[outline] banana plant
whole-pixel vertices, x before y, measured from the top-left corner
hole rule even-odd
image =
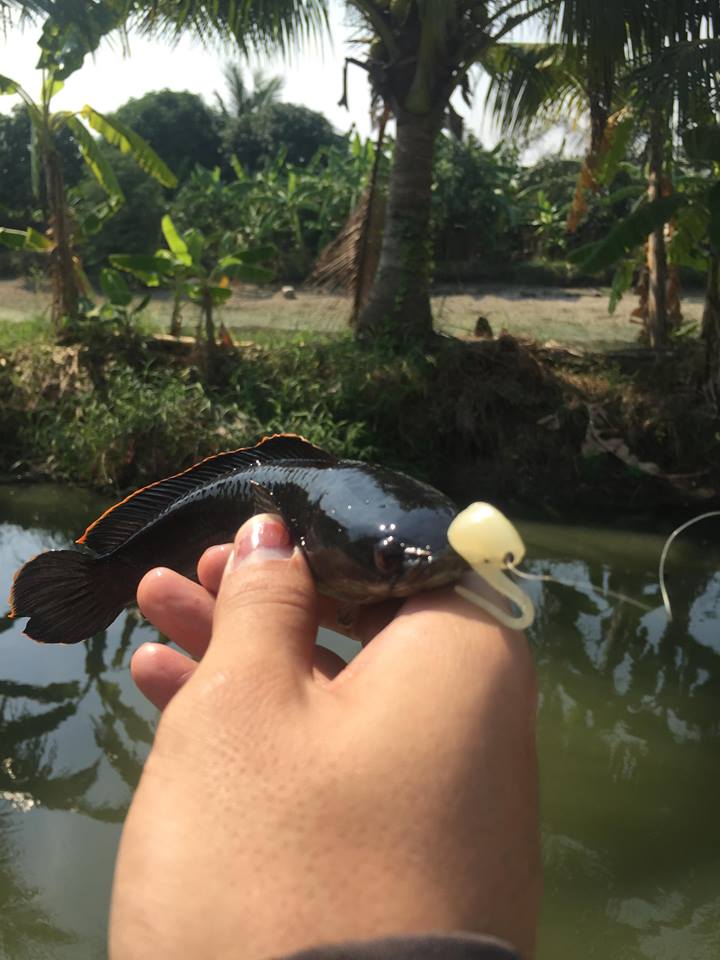
[[[268,245],[245,248],[232,247],[228,252],[218,257],[213,254],[214,244],[195,227],[180,233],[169,215],[165,215],[160,223],[167,246],[160,249],[153,255],[116,254],[109,257],[113,266],[130,273],[148,287],[168,286],[176,292],[176,306],[180,299],[185,298],[200,307],[208,349],[212,350],[216,343],[214,317],[215,308],[227,302],[232,295],[230,280],[253,283],[263,283],[273,279],[274,273],[260,264],[274,255],[274,247]]]
[[[31,122],[32,139],[31,147],[33,191],[39,198],[41,176],[44,176],[48,228],[44,234],[32,228],[24,230],[0,228],[0,243],[13,249],[46,254],[49,258],[52,287],[52,321],[57,336],[64,318],[77,319],[81,297],[91,292],[76,251],[76,241],[83,232],[93,232],[125,201],[117,179],[91,132],[95,132],[122,152],[131,155],[142,169],[168,187],[177,185],[174,174],[144,140],[123,124],[102,114],[87,104],[78,111],[52,111],[52,100],[63,88],[66,77],[81,66],[84,54],[70,58],[54,36],[46,31],[40,41],[42,82],[39,99],[35,99],[16,81],[0,74],[0,94],[19,96],[27,109]],[[83,223],[75,222],[69,207],[60,154],[57,148],[57,136],[65,129],[75,141],[86,164],[106,194],[106,201],[94,208]]]

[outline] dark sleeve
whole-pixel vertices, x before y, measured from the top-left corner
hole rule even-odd
[[[306,949],[276,960],[520,960],[519,955],[508,944],[494,938],[468,933],[430,934],[412,936],[396,936],[326,945]]]

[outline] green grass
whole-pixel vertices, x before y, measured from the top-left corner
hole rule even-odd
[[[47,317],[37,314],[29,318],[17,321],[7,320],[0,320],[0,352],[9,352],[23,345],[33,343],[50,343],[53,338],[51,328]]]
[[[486,317],[496,335],[503,331],[543,343],[549,341],[596,352],[636,344],[639,327],[630,322],[630,314],[637,301],[632,295],[625,296],[614,316],[607,315],[608,291],[601,288],[544,287],[533,285],[531,278],[527,285],[492,283],[439,285],[432,296],[433,309],[438,329],[453,336],[472,337],[478,316]],[[227,305],[217,312],[217,323],[223,322],[237,341],[252,340],[262,345],[293,342],[293,337],[336,336],[346,334],[349,309],[349,298],[298,288],[295,300],[285,300],[280,293],[269,290],[242,289],[237,291]],[[34,340],[37,333],[47,340],[49,330],[48,293],[30,291],[19,281],[1,281],[0,286],[0,348]],[[166,293],[156,292],[138,326],[139,332],[164,332],[168,329],[172,304]],[[697,294],[683,297],[683,312],[688,323],[699,323],[702,312],[702,296]],[[187,304],[183,312],[183,334],[193,335],[197,326],[198,310]],[[33,317],[34,327],[25,330],[23,317]]]
[[[183,359],[146,348],[141,340],[91,338],[83,348],[52,349],[37,321],[11,327],[10,336],[26,338],[16,350],[3,352],[0,367],[0,469],[11,475],[67,480],[98,488],[131,489],[175,472],[206,455],[251,444],[267,433],[297,432],[333,453],[402,469],[448,490],[465,472],[484,494],[552,502],[575,496],[579,476],[607,500],[607,486],[624,467],[617,458],[603,457],[603,475],[584,479],[582,445],[586,430],[583,413],[588,403],[601,404],[614,424],[613,436],[623,437],[639,460],[657,462],[669,475],[717,466],[720,446],[708,442],[707,421],[698,415],[697,395],[687,391],[688,372],[697,359],[690,343],[666,361],[662,377],[657,364],[627,374],[597,358],[589,358],[580,373],[557,358],[546,364],[541,354],[514,340],[498,339],[471,344],[440,338],[429,354],[416,349],[398,355],[380,341],[360,346],[349,333],[332,335],[309,331],[253,331],[250,346],[234,351],[220,350],[209,366],[201,357]],[[561,425],[555,430],[537,426],[553,419]]]
[[[144,351],[141,345],[113,342],[105,355],[94,349],[56,354],[49,345],[25,346],[15,352],[12,363],[0,372],[0,444],[4,469],[19,460],[44,476],[102,487],[132,487],[177,470],[207,454],[248,445],[264,435],[284,432],[299,433],[333,453],[405,467],[416,464],[423,473],[429,457],[428,434],[436,437],[433,450],[453,436],[442,424],[458,420],[454,410],[459,389],[453,340],[444,345],[441,364],[417,351],[399,357],[381,343],[359,348],[350,335],[296,334],[268,338],[268,343],[234,353],[220,353],[209,381],[199,369]]]

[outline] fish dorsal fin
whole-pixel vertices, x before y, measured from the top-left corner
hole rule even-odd
[[[191,492],[224,476],[259,465],[287,461],[307,461],[329,464],[337,462],[335,457],[297,435],[285,434],[265,438],[255,446],[210,456],[180,473],[153,483],[136,491],[110,508],[91,524],[77,541],[99,554],[106,554],[118,548],[147,524],[159,516],[174,503]]]

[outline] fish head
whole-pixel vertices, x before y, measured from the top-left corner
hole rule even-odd
[[[344,602],[369,603],[392,597],[402,597],[457,581],[470,567],[450,546],[447,535],[448,527],[458,512],[456,505],[437,490],[408,476],[364,465],[351,476],[343,478],[339,496],[333,491],[317,503],[316,515],[308,526],[301,544],[321,591]]]

